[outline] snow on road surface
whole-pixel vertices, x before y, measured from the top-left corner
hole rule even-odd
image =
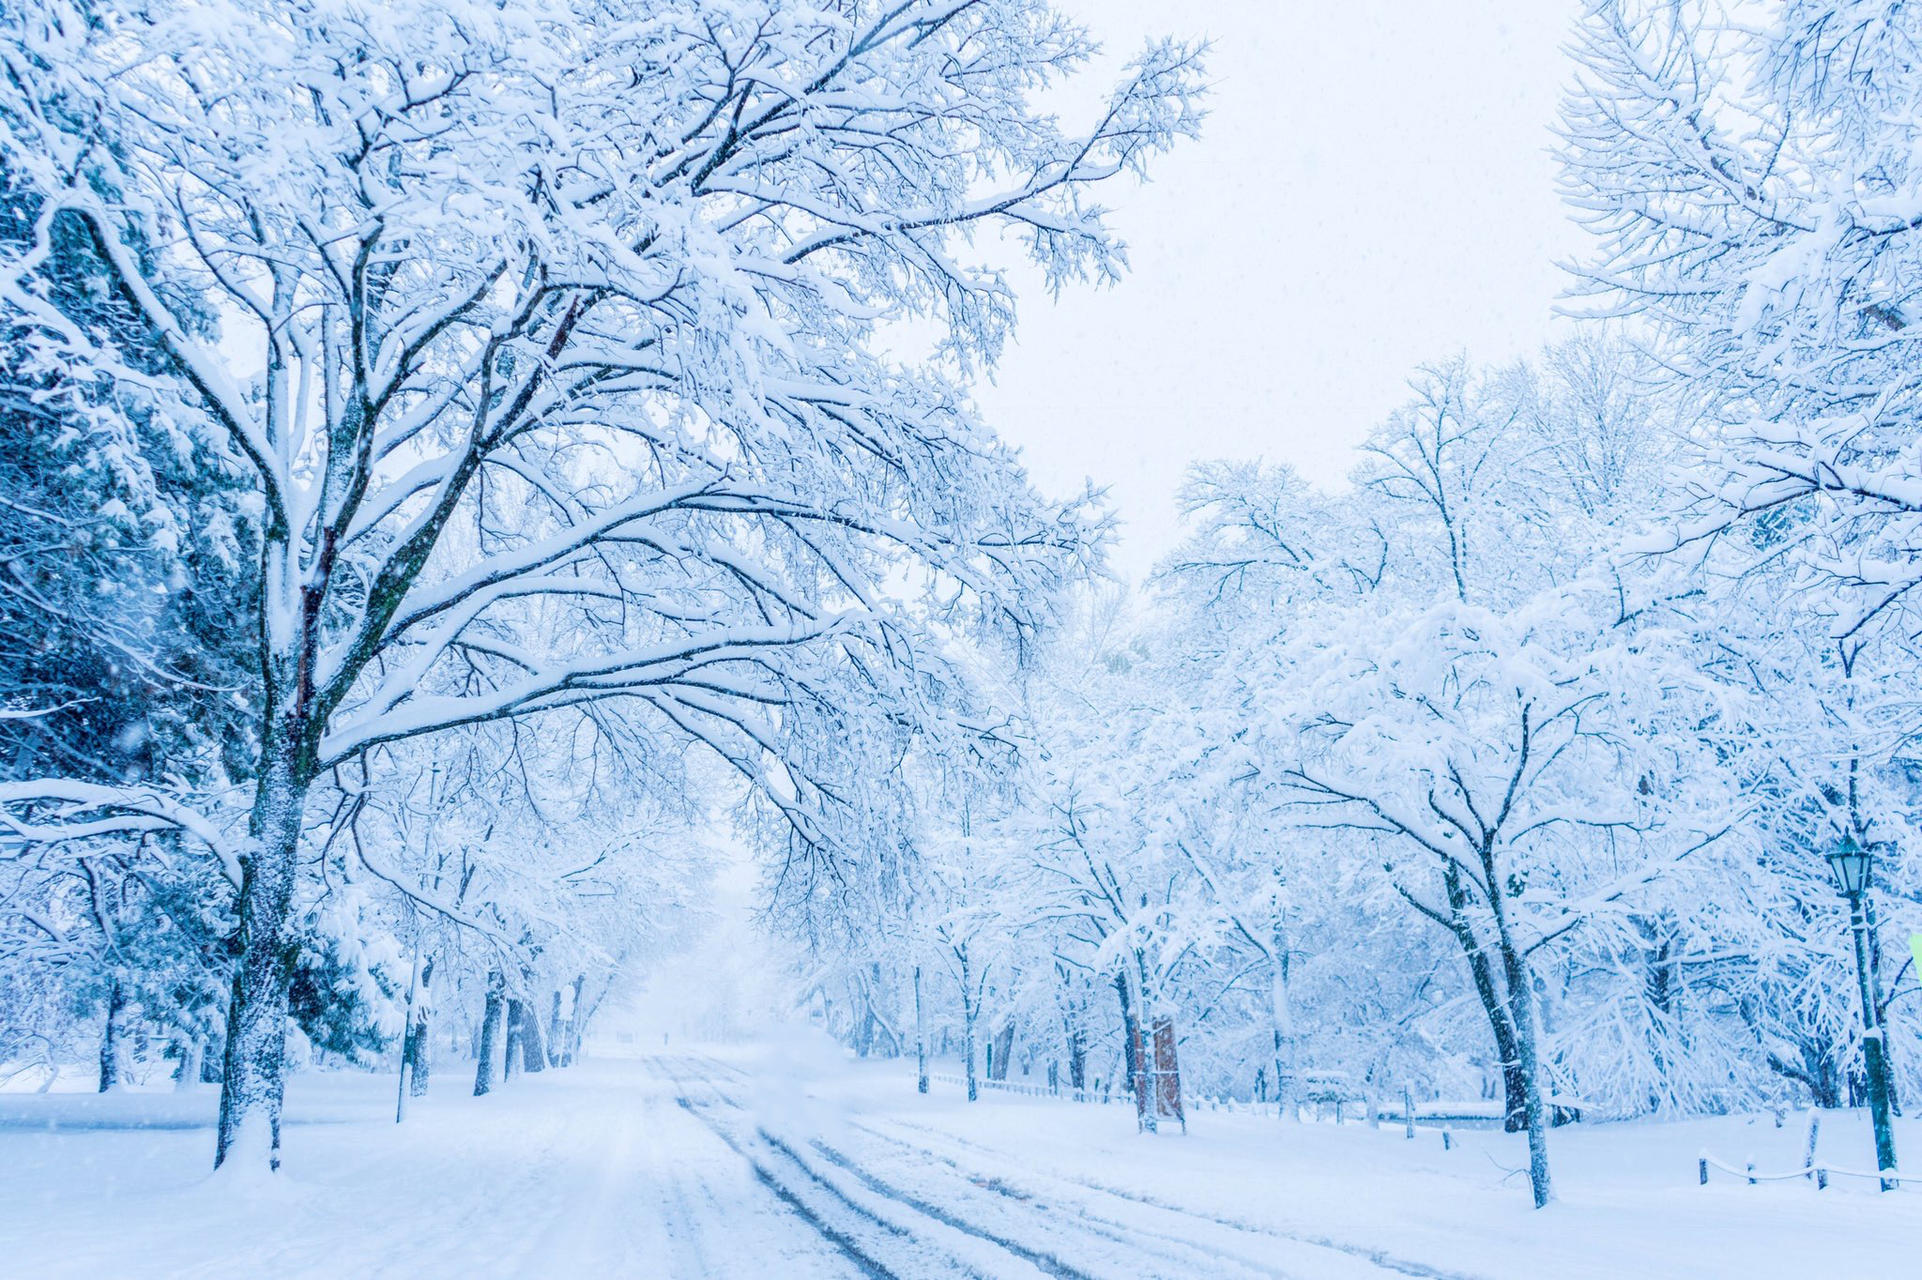
[[[290,1088],[285,1187],[230,1186],[204,1173],[211,1152],[212,1094],[12,1097],[0,1103],[0,1275],[46,1277],[193,1277],[208,1280],[322,1277],[638,1277],[726,1275],[843,1278],[862,1274],[839,1248],[796,1216],[708,1126],[678,1105],[671,1080],[645,1063],[613,1061],[521,1078],[487,1098],[441,1097],[415,1103],[405,1126],[392,1124],[392,1080],[358,1075],[300,1076]],[[469,1081],[451,1069],[437,1084],[444,1094],[464,1093]]]
[[[1769,1164],[1801,1140],[1795,1128],[1736,1118],[1679,1125],[1587,1126],[1560,1139],[1564,1202],[1535,1214],[1511,1176],[1513,1135],[1465,1134],[1453,1150],[1358,1126],[1280,1126],[1273,1117],[1200,1113],[1189,1135],[1136,1136],[1126,1109],[991,1097],[970,1107],[949,1089],[918,1098],[900,1064],[845,1067],[788,1046],[756,1053],[669,1052],[522,1077],[486,1099],[473,1099],[451,1066],[401,1127],[392,1124],[392,1079],[350,1073],[302,1076],[290,1091],[286,1177],[266,1186],[206,1177],[213,1094],[0,1095],[0,1275],[43,1277],[451,1277],[958,1277],[1093,1280],[1198,1277],[1363,1280],[1398,1277],[1810,1276],[1846,1263],[1870,1274],[1915,1274],[1922,1194],[1737,1185],[1692,1187],[1692,1143],[1709,1138]]]

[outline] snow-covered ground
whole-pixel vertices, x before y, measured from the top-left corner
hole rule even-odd
[[[1127,1109],[991,1095],[970,1106],[950,1084],[919,1098],[902,1063],[849,1065],[803,1041],[749,1050],[674,1050],[525,1077],[485,1100],[467,1097],[456,1068],[395,1127],[391,1079],[357,1074],[307,1074],[289,1089],[286,1176],[270,1187],[207,1177],[214,1093],[0,1094],[0,1274],[39,1277],[487,1277],[674,1276],[1297,1277],[1308,1280],[1395,1276],[1584,1277],[1912,1275],[1922,1251],[1922,1188],[1884,1195],[1846,1178],[1822,1193],[1805,1183],[1751,1186],[1727,1176],[1696,1186],[1697,1150],[1766,1172],[1800,1165],[1804,1122],[1766,1117],[1566,1128],[1553,1136],[1560,1202],[1539,1214],[1528,1207],[1521,1140],[1489,1131],[1459,1132],[1446,1152],[1437,1133],[1279,1122],[1274,1117],[1201,1110],[1185,1135],[1135,1136]],[[1841,1165],[1870,1163],[1860,1115],[1827,1116],[1822,1157]],[[1901,1131],[1907,1150],[1922,1151],[1922,1123]]]

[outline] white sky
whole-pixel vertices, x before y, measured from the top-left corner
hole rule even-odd
[[[991,424],[1019,447],[1042,489],[1064,495],[1088,479],[1108,488],[1124,523],[1116,568],[1138,576],[1171,548],[1179,534],[1172,495],[1187,462],[1206,457],[1259,457],[1292,463],[1316,480],[1337,481],[1350,467],[1352,445],[1405,396],[1405,380],[1418,364],[1466,350],[1478,361],[1505,361],[1541,345],[1564,280],[1554,264],[1581,244],[1556,197],[1551,128],[1569,69],[1562,48],[1578,7],[1573,0],[1055,0],[1095,30],[1117,63],[1152,33],[1212,39],[1210,113],[1201,139],[1162,159],[1149,185],[1107,192],[1134,269],[1117,289],[1067,291],[1057,304],[1035,287],[1026,292],[1018,341],[978,397]],[[1110,83],[1118,69],[1106,64],[1088,74]]]

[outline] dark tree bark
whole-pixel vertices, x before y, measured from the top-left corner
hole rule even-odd
[[[1450,862],[1444,873],[1444,886],[1450,911],[1447,926],[1458,942],[1469,965],[1472,981],[1495,1040],[1504,1087],[1504,1131],[1517,1133],[1527,1127],[1527,1084],[1511,1009],[1497,977],[1493,963],[1468,914],[1470,898],[1458,866]]]
[[[1525,957],[1508,923],[1506,903],[1498,892],[1490,897],[1489,908],[1494,921],[1508,1003],[1507,1010],[1523,1087],[1524,1117],[1530,1152],[1530,1179],[1535,1208],[1542,1208],[1554,1198],[1547,1154],[1548,1104],[1542,1078],[1533,985]],[[1499,884],[1490,846],[1484,845],[1482,856],[1486,884]]]
[[[968,1101],[973,1102],[978,1099],[978,1083],[976,1075],[976,1025],[978,1012],[970,977],[970,965],[964,948],[959,955],[964,1022],[964,1045],[966,1085]]]
[[[242,857],[242,882],[239,898],[239,959],[234,973],[226,1039],[215,1167],[221,1166],[238,1147],[247,1146],[249,1160],[264,1154],[268,1168],[278,1170],[286,1033],[293,954],[288,927],[306,797],[311,775],[298,762],[304,754],[298,735],[302,727],[295,710],[279,713],[271,706],[265,720],[270,729],[261,751],[263,767],[250,817],[251,851]],[[270,691],[293,684],[270,681]]]
[[[1152,1096],[1146,1044],[1125,974],[1117,973],[1114,981],[1121,1008],[1124,1037],[1124,1054],[1129,1088],[1135,1101],[1138,1129],[1143,1132],[1154,1132],[1157,1126]]]
[[[547,1047],[549,1064],[557,1067],[563,1065],[564,1048],[562,1012],[562,993],[557,989],[552,996]]]
[[[107,998],[106,1016],[99,1056],[98,1092],[105,1093],[115,1089],[120,1081],[120,1058],[121,1018],[125,1005],[124,989],[117,976],[110,979]]]
[[[498,970],[490,970],[487,979],[487,990],[477,1052],[476,1078],[474,1089],[475,1096],[481,1096],[490,1092],[494,1084],[493,1069],[498,1052],[505,1001],[505,976]]]

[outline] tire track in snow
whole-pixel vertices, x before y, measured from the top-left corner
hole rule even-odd
[[[820,1276],[829,1263],[835,1276],[855,1274],[894,1280],[887,1271],[875,1272],[855,1241],[849,1240],[760,1168],[727,1131],[700,1113],[687,1097],[685,1078],[658,1058],[648,1063],[659,1084],[658,1097],[666,1113],[656,1131],[678,1125],[701,1137],[701,1146],[717,1140],[725,1172],[710,1164],[685,1159],[653,1170],[657,1204],[663,1213],[663,1227],[676,1242],[677,1265],[693,1264],[672,1274],[694,1276],[742,1274],[743,1261],[751,1256],[756,1267],[781,1267],[763,1274]],[[735,1184],[733,1159],[740,1158],[751,1177]],[[805,1258],[788,1252],[785,1245],[804,1241],[810,1248]],[[751,1229],[777,1227],[774,1236],[755,1239]],[[751,1191],[752,1207],[741,1200],[737,1190]],[[798,1234],[793,1229],[797,1218],[807,1230]],[[771,1193],[772,1203],[759,1200],[761,1192]]]
[[[1027,1203],[1027,1198],[992,1179],[982,1180],[945,1161],[966,1186],[1001,1196],[1023,1211],[1044,1215],[1040,1226],[1044,1237],[1056,1237],[1056,1243],[1046,1247],[1027,1244],[940,1209],[906,1189],[883,1181],[874,1173],[857,1165],[848,1155],[817,1139],[812,1145],[823,1157],[849,1172],[878,1193],[898,1199],[956,1227],[988,1238],[1063,1280],[1100,1280],[1100,1273],[1083,1269],[1060,1258],[1059,1238],[1070,1224],[1067,1220],[1046,1217],[1048,1206]],[[1146,1254],[1181,1267],[1174,1276],[1193,1276],[1198,1254],[1203,1264],[1216,1264],[1215,1276],[1226,1276],[1218,1266],[1225,1261],[1246,1274],[1252,1265],[1175,1238],[1154,1236],[1179,1246],[1180,1256],[1163,1248],[1144,1247],[1141,1238],[1156,1234],[1135,1229],[1114,1229],[1115,1225],[1084,1217],[1072,1227],[1120,1245],[1137,1255],[1132,1261],[1136,1266]],[[1277,1280],[1294,1280],[1293,1274],[1267,1267],[1253,1267],[1254,1274]],[[1129,1276],[1141,1276],[1145,1273],[1130,1270]]]
[[[711,1128],[716,1135],[750,1165],[758,1181],[815,1231],[838,1248],[865,1274],[876,1280],[900,1280],[894,1273],[881,1264],[851,1235],[829,1223],[723,1129],[695,1111],[692,1103],[682,1099],[681,1105]]]
[[[737,1114],[753,1126],[753,1139],[742,1143],[710,1117],[703,1117],[747,1159],[803,1202],[822,1194],[828,1202],[826,1213],[818,1202],[805,1205],[812,1218],[847,1235],[882,1273],[912,1280],[943,1273],[997,1280],[1019,1276],[1050,1276],[1056,1280],[1098,1280],[1095,1276],[976,1225],[863,1176],[860,1170],[818,1166],[800,1146],[769,1132],[713,1078],[713,1066],[745,1079],[747,1074],[714,1060],[682,1057],[679,1068],[694,1075],[676,1073],[681,1084],[698,1084],[715,1104]],[[853,1214],[852,1222],[826,1222],[827,1217]],[[682,1105],[698,1112],[698,1103],[682,1096]]]
[[[1298,1274],[1187,1238],[1089,1216],[1063,1217],[991,1180],[985,1182],[949,1160],[955,1177],[938,1191],[954,1203],[945,1208],[896,1181],[888,1181],[856,1159],[817,1137],[806,1145],[837,1169],[883,1200],[902,1206],[1026,1263],[1037,1272],[1063,1280],[1097,1280],[1117,1276],[1135,1280],[1180,1280],[1200,1274],[1227,1278],[1252,1277],[1256,1280],[1295,1280]],[[682,1059],[688,1069],[708,1072],[700,1080],[719,1103],[745,1113],[712,1076],[717,1067],[744,1081],[746,1073],[706,1057]],[[806,1151],[756,1125],[759,1140],[787,1156],[817,1183],[831,1180],[811,1165]],[[1319,1280],[1330,1275],[1325,1265],[1311,1273]],[[1162,1265],[1146,1270],[1151,1261]],[[1353,1271],[1352,1262],[1340,1270]]]
[[[1098,1182],[1029,1168],[1021,1176],[1031,1180],[1055,1183],[1100,1197],[1106,1197],[1243,1234],[1333,1251],[1367,1263],[1383,1272],[1416,1277],[1422,1280],[1488,1280],[1478,1274],[1437,1268],[1364,1245],[1216,1216]],[[1013,1155],[944,1131],[893,1118],[885,1123],[960,1149],[1006,1163]],[[855,1128],[919,1154],[940,1160],[966,1174],[966,1167],[960,1160],[940,1154],[934,1146],[918,1139],[905,1139],[882,1132],[868,1123],[852,1122]]]
[[[684,1179],[671,1176],[671,1163],[662,1140],[661,1123],[648,1126],[647,1140],[654,1174],[656,1208],[667,1243],[667,1251],[673,1256],[677,1268],[674,1274],[702,1276],[715,1274],[715,1270],[701,1243],[701,1232],[688,1197]],[[705,1178],[700,1178],[700,1185],[710,1204],[719,1209]]]
[[[1096,1276],[1075,1267],[1049,1252],[1032,1248],[1006,1236],[988,1230],[976,1223],[965,1220],[896,1186],[889,1184],[847,1159],[844,1155],[818,1139],[809,1144],[826,1159],[851,1175],[878,1195],[901,1202],[931,1218],[996,1245],[1021,1258],[1057,1280],[1099,1280]],[[805,1163],[787,1144],[761,1130],[762,1138],[793,1156],[800,1163]]]
[[[689,1095],[690,1085],[706,1089],[712,1103],[747,1115],[738,1103],[721,1092],[710,1077],[687,1074],[700,1064],[685,1057],[672,1066],[665,1058],[654,1061],[683,1091],[677,1101],[691,1115],[700,1120],[750,1166],[759,1181],[874,1280],[928,1280],[948,1276],[990,1280],[1024,1273],[1041,1274],[1031,1268],[982,1270],[977,1261],[964,1259],[910,1222],[865,1204],[809,1167],[784,1144],[770,1143],[757,1125],[753,1138],[745,1141],[713,1117]]]

